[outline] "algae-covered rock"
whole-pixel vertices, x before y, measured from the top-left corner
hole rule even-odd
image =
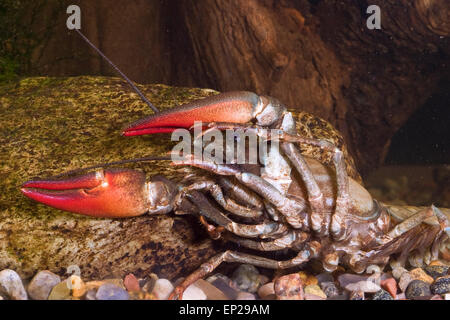
[[[144,216],[127,219],[96,219],[68,213],[53,209],[29,200],[20,193],[20,185],[27,180],[38,177],[50,177],[69,170],[90,166],[95,164],[154,155],[165,155],[171,148],[170,136],[166,134],[126,138],[120,135],[122,129],[128,124],[153,112],[139,98],[122,79],[99,77],[52,78],[35,77],[0,86],[0,250],[0,270],[6,268],[16,270],[22,277],[30,277],[40,270],[47,270],[63,275],[71,265],[80,266],[82,278],[122,277],[130,272],[140,276],[152,272],[169,279],[190,272],[214,253],[211,241],[202,237],[193,229],[200,226],[195,220],[184,217],[164,216]],[[175,106],[202,97],[218,93],[212,90],[177,88],[160,85],[139,86],[151,102],[162,109]],[[342,148],[342,138],[328,123],[304,112],[298,115],[300,130],[304,135],[330,139]],[[179,171],[186,169],[170,167],[167,160],[132,164],[150,174],[161,173],[169,177],[180,176]],[[352,177],[359,179],[352,160],[347,156],[347,168]],[[320,157],[320,152],[304,148],[304,152]]]

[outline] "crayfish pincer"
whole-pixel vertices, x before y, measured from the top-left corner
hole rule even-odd
[[[137,170],[123,169],[105,169],[66,179],[30,181],[23,185],[22,192],[32,199],[62,210],[98,217],[129,217],[145,214],[165,214],[172,211],[178,214],[192,214],[197,216],[213,238],[233,242],[256,252],[252,254],[235,251],[226,251],[211,258],[181,283],[172,294],[172,298],[180,298],[187,286],[210,273],[223,262],[235,262],[246,263],[265,268],[282,269],[300,266],[312,259],[321,260],[324,269],[331,272],[341,265],[361,274],[373,265],[383,269],[390,261],[392,267],[404,266],[407,262],[415,266],[429,263],[442,257],[448,259],[449,217],[450,211],[432,206],[413,210],[386,205],[373,199],[366,189],[348,175],[343,152],[329,141],[302,136],[297,131],[297,124],[292,113],[276,99],[247,92],[242,91],[221,94],[192,102],[138,121],[124,130],[124,135],[129,136],[174,131],[179,128],[190,129],[196,121],[203,121],[202,128],[208,130],[226,130],[239,131],[279,145],[268,152],[257,166],[258,170],[250,170],[246,164],[232,163],[221,163],[210,157],[199,157],[187,153],[172,164],[201,168],[177,184],[159,175],[146,179],[145,174]],[[302,146],[310,146],[332,156],[330,165],[301,153]],[[279,251],[287,249],[295,253],[293,258],[280,261],[260,256],[257,252]]]

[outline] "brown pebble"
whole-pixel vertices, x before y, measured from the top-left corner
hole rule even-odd
[[[205,280],[201,279],[200,279],[195,282],[196,286],[202,290],[205,294],[208,300],[228,300],[228,298],[223,292],[213,285]]]
[[[382,280],[381,283],[381,287],[387,291],[394,299],[396,298],[397,290],[397,283],[395,279],[393,278],[388,278],[390,279]]]
[[[71,291],[66,281],[63,281],[54,286],[50,293],[48,297],[48,300],[70,300],[71,298]]]
[[[275,295],[274,283],[273,282],[269,282],[262,286],[258,289],[258,296],[262,299],[270,295]]]
[[[274,284],[275,293],[277,297],[277,300],[304,300],[303,284],[300,275],[297,273],[287,275],[283,276],[277,279]]]
[[[321,298],[326,299],[327,297],[326,295],[318,285],[309,285],[304,287],[304,293],[307,294],[307,293],[310,294],[321,297]]]
[[[219,290],[224,293],[226,297],[230,300],[235,300],[239,291],[234,288],[231,284],[231,281],[228,281],[224,278],[219,277],[211,282],[209,282]]]
[[[431,261],[429,264],[429,266],[445,266],[447,265],[442,262],[443,261],[437,260],[433,260],[435,261]]]
[[[122,288],[125,289],[125,287],[122,279],[117,279],[113,278],[111,279],[107,279],[98,281],[90,281],[86,283],[86,290],[88,291],[92,289],[97,289],[101,286],[105,284],[112,284]]]
[[[320,296],[309,293],[305,293],[304,296],[304,300],[325,300],[327,299]]]
[[[317,285],[318,283],[318,279],[314,276],[310,275],[303,271],[302,270],[299,274],[303,282],[303,285],[306,286],[313,285]]]
[[[423,281],[427,283],[432,284],[434,281],[433,277],[429,276],[424,270],[420,268],[415,268],[417,269],[414,269],[409,272],[413,280],[418,280]]]
[[[123,281],[125,287],[127,291],[132,292],[139,292],[140,290],[139,282],[136,277],[132,274],[131,273],[127,275],[126,275]]]

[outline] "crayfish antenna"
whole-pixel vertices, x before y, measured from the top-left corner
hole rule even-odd
[[[133,89],[141,98],[155,113],[159,113],[159,109],[155,107],[126,75],[108,58],[78,29],[74,29],[82,38],[90,46],[106,61],[110,64]]]

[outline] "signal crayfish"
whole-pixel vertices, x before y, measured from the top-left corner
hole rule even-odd
[[[240,131],[263,139],[279,142],[279,149],[271,147],[263,165],[256,165],[260,172],[254,170],[255,165],[217,162],[210,158],[199,159],[191,155],[183,155],[173,164],[198,167],[209,173],[204,175],[190,175],[179,185],[161,176],[152,177],[147,183],[144,172],[128,169],[100,169],[90,173],[65,179],[32,180],[22,185],[22,192],[31,199],[59,209],[97,217],[130,217],[145,214],[165,214],[173,211],[177,214],[197,214],[212,237],[234,242],[244,247],[258,251],[273,251],[291,249],[296,252],[295,258],[279,261],[236,251],[225,251],[210,259],[176,288],[173,297],[180,297],[187,286],[210,273],[222,262],[239,262],[272,269],[283,269],[301,265],[313,258],[321,260],[324,269],[331,272],[341,264],[360,274],[372,265],[384,268],[392,257],[391,265],[402,266],[408,261],[416,266],[438,259],[441,248],[448,259],[446,244],[449,231],[448,212],[434,207],[416,209],[388,206],[378,202],[357,182],[348,176],[342,151],[326,140],[307,138],[297,134],[295,122],[291,112],[275,99],[248,92],[231,92],[210,97],[158,113],[131,125],[123,131],[125,136],[174,131],[178,128],[191,128],[195,121],[201,121],[209,128],[204,134],[214,129]],[[298,145],[309,145],[331,154],[334,168],[301,154]],[[215,202],[214,206],[208,198],[208,193]],[[248,125],[252,120],[257,125]]]
[[[27,197],[57,209],[97,217],[125,218],[146,214],[192,214],[197,216],[212,238],[233,242],[242,247],[261,252],[278,251],[288,249],[296,253],[293,258],[280,261],[257,255],[228,250],[209,259],[183,281],[173,292],[171,298],[181,298],[184,290],[191,284],[209,274],[223,262],[239,262],[272,269],[285,269],[302,265],[312,259],[320,260],[325,270],[332,273],[340,264],[359,274],[374,266],[382,269],[390,262],[392,268],[403,266],[408,262],[415,267],[441,258],[449,259],[448,239],[450,232],[449,224],[450,210],[435,207],[419,208],[390,206],[374,200],[365,188],[349,175],[344,153],[328,140],[306,137],[298,133],[295,117],[279,100],[249,92],[240,91],[219,94],[164,111],[133,123],[122,132],[126,136],[173,132],[180,128],[191,129],[197,121],[202,121],[203,136],[214,131],[240,132],[272,144],[258,164],[236,163],[234,156],[231,162],[222,163],[214,157],[197,157],[190,154],[180,155],[172,164],[201,168],[177,184],[162,176],[147,177],[139,170],[112,168],[101,168],[89,173],[61,179],[32,180],[24,183],[21,190]],[[304,145],[329,156],[330,162],[301,154]]]

